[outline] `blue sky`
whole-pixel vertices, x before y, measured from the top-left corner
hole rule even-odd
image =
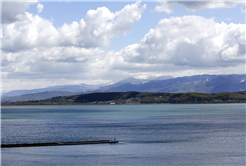
[[[56,85],[75,84],[101,84],[118,81],[127,77],[144,78],[155,76],[170,75],[174,77],[202,74],[240,74],[245,73],[245,7],[242,2],[226,2],[216,3],[211,1],[197,2],[175,2],[168,1],[161,2],[137,1],[117,2],[88,2],[84,1],[68,2],[56,2],[41,1],[29,3],[17,2],[13,3],[3,2],[2,7],[2,62],[2,90],[7,91],[17,89],[28,89],[39,88]]]

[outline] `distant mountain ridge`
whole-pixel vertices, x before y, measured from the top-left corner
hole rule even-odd
[[[118,86],[125,83],[130,83],[132,82],[139,83],[151,81],[152,79],[136,79],[132,77],[128,77],[114,84],[108,85],[89,85],[85,84],[73,85],[64,85],[52,86],[44,88],[28,90],[15,90],[8,92],[2,94],[2,96],[18,96],[28,94],[38,93],[42,92],[55,91],[59,91],[76,92],[84,92],[82,93],[88,92],[92,92],[96,90],[102,91],[106,91],[112,87],[113,86]],[[154,77],[153,79],[161,79],[172,78],[174,77],[168,76],[162,76],[160,77]]]
[[[117,90],[113,89],[122,86],[120,85],[124,86],[125,84],[129,84],[138,85],[146,83],[151,81],[162,80],[172,79],[175,77],[169,76],[161,76],[159,77],[154,77],[147,79],[136,79],[132,77],[129,77],[122,80],[111,85],[104,86],[100,86],[97,90],[98,91],[109,91],[107,90],[114,91],[119,91]]]
[[[44,92],[52,91],[56,91],[75,92],[84,92],[98,89],[98,87],[97,85],[93,85],[82,84],[78,85],[63,85],[53,86],[45,88],[36,89],[30,90],[14,90],[3,94],[2,96],[18,96],[28,94]]]
[[[200,75],[180,77],[174,78],[170,76],[162,76],[154,78],[146,79],[136,79],[132,77],[127,78],[113,84],[109,85],[99,86],[101,85],[89,85],[85,84],[75,85],[70,85],[54,86],[40,89],[26,90],[17,90],[6,93],[2,95],[2,101],[26,101],[30,99],[36,100],[41,100],[46,99],[51,96],[56,97],[53,95],[61,96],[65,96],[72,95],[72,93],[83,93],[106,92],[125,92],[129,91],[148,92],[155,92],[184,93],[189,92],[208,93],[235,92],[246,91],[245,84],[245,74],[233,74],[231,75]],[[40,95],[36,93],[51,92],[53,91],[57,91],[51,95],[47,93],[47,95],[42,94]],[[42,97],[37,98],[37,96],[44,96]],[[64,92],[70,92],[68,93],[62,93]],[[29,94],[28,97],[25,95]]]
[[[245,85],[245,74],[241,74],[243,75],[200,75],[181,77],[171,79],[163,80],[150,81],[146,83],[136,85],[136,84],[129,83],[123,84],[119,86],[108,89],[111,90],[123,92],[129,91],[148,92],[163,92],[178,93],[193,92],[208,93],[231,92],[235,92],[244,91],[246,90]]]
[[[47,92],[43,92],[28,94],[17,96],[3,96],[1,99],[2,103],[3,102],[9,101],[7,102],[21,101],[38,100],[42,100],[49,99],[53,97],[62,96],[70,96],[80,94],[82,93],[69,92],[63,91],[49,91]]]

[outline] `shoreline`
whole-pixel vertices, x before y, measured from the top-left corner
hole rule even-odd
[[[96,106],[100,106],[111,105],[109,104],[28,104],[24,105],[18,104],[14,104],[10,105],[12,104],[7,105],[3,104],[0,104],[0,106],[71,106],[75,105],[80,106],[89,106],[91,105]],[[246,102],[219,102],[217,103],[148,103],[132,104],[113,104],[116,105],[161,105],[178,104],[243,104],[243,103],[245,104]],[[112,104],[111,106],[113,106]]]
[[[9,106],[17,105],[15,106],[28,105],[41,105],[39,106],[46,105],[130,105],[153,104],[194,104],[227,103],[246,103],[246,90],[241,92],[223,92],[214,94],[200,93],[193,92],[183,93],[161,93],[139,92],[127,92],[93,93],[85,94],[70,96],[64,96],[66,97],[59,96],[44,100],[39,100],[17,101],[1,101],[1,105],[6,106],[11,105]]]

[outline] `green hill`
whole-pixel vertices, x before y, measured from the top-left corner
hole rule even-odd
[[[246,92],[224,92],[215,94],[199,93],[193,93],[195,92],[187,93],[164,93],[134,92],[110,92],[106,93],[97,93],[85,94],[70,96],[66,96],[54,97],[50,99],[45,100],[41,100],[22,102],[17,102],[11,103],[5,102],[1,105],[6,105],[10,104],[17,105],[48,105],[52,104],[56,105],[77,104],[88,104],[92,105],[109,104],[149,104],[157,104],[168,103],[172,104],[183,103],[216,103],[246,103]]]

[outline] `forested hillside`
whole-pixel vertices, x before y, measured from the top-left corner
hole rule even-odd
[[[111,92],[107,93],[98,93],[84,94],[65,97],[54,97],[50,99],[45,100],[41,100],[22,102],[3,102],[2,105],[55,105],[78,104],[89,104],[93,105],[108,104],[162,104],[168,103],[172,104],[183,103],[189,104],[190,103],[246,103],[246,92],[236,92],[232,93],[228,92],[224,92],[215,94],[197,93],[156,93],[142,92],[144,93],[138,92]]]

